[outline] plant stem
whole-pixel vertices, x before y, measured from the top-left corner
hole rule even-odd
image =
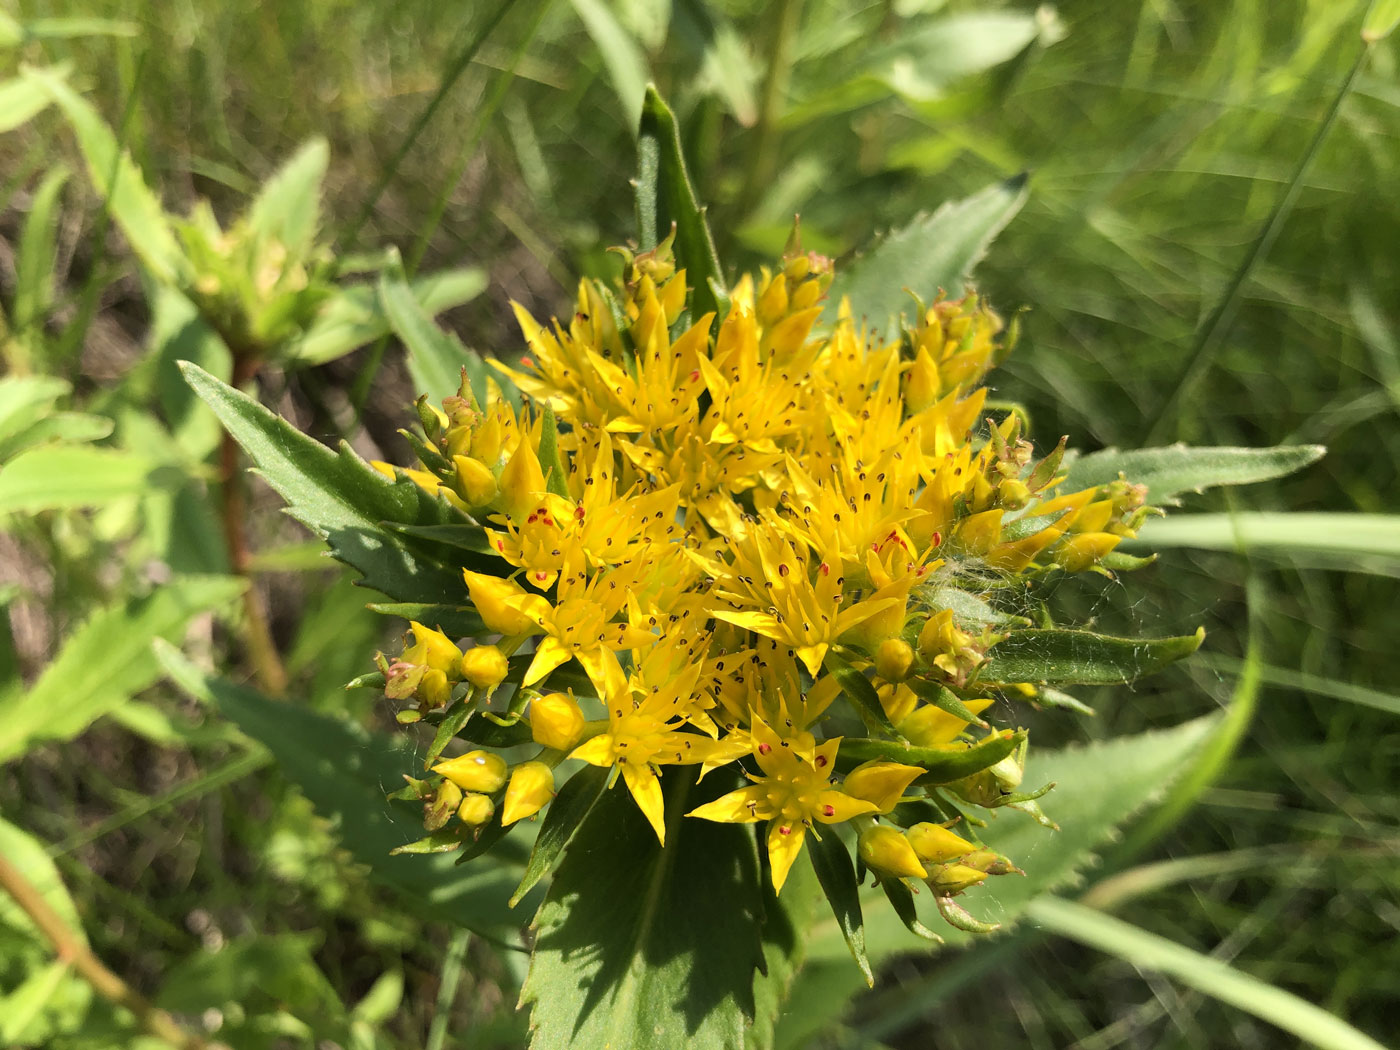
[[[110,1002],[131,1012],[145,1031],[183,1050],[210,1050],[222,1044],[212,1044],[181,1027],[169,1013],[155,1006],[135,991],[120,977],[107,968],[83,941],[54,910],[29,880],[4,856],[0,854],[0,885],[33,922],[40,933],[53,947],[60,961],[71,964],[73,968],[97,993]]]
[[[452,1005],[456,997],[470,936],[469,930],[459,929],[453,933],[444,961],[434,1013],[424,1050],[441,1050],[445,1040]]]
[[[774,26],[768,66],[751,155],[751,163],[740,200],[741,206],[751,209],[758,203],[762,190],[772,179],[777,168],[777,126],[781,116],[790,78],[793,46],[802,6],[801,0],[781,0],[773,17]]]
[[[226,428],[221,436],[220,456],[221,516],[231,571],[248,581],[243,598],[245,617],[245,640],[260,688],[273,695],[283,695],[287,686],[287,676],[271,633],[268,617],[261,595],[254,583],[250,569],[251,556],[246,533],[246,503],[245,492],[239,472],[239,448],[231,433]],[[231,385],[238,389],[254,378],[260,365],[255,355],[235,353]]]

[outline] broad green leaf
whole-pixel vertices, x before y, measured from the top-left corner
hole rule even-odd
[[[1285,990],[1243,972],[1218,959],[1085,906],[1048,895],[1031,902],[1026,916],[1044,929],[1122,959],[1138,969],[1162,973],[1198,991],[1250,1013],[1323,1050],[1385,1050],[1382,1044],[1325,1010]]]
[[[242,580],[226,577],[177,577],[150,595],[99,610],[67,639],[57,656],[34,685],[26,691],[6,698],[0,716],[0,762],[22,753],[32,742],[47,739],[68,739],[82,732],[87,726],[157,680],[160,671],[150,648],[154,639],[179,637],[194,616],[231,603],[247,585]]]
[[[16,513],[31,514],[39,511],[105,505],[120,498],[145,494],[159,465],[153,460],[124,451],[78,446],[56,445],[29,449],[0,469],[0,518]]]
[[[897,331],[899,317],[916,309],[910,291],[929,303],[940,289],[955,298],[962,296],[966,280],[993,240],[1023,206],[1027,196],[1027,177],[1022,175],[991,186],[961,201],[944,203],[934,214],[918,216],[900,230],[894,231],[836,275],[828,297],[833,303],[849,296],[855,318],[865,318],[876,331],[888,337]]]
[[[1122,684],[1161,670],[1195,651],[1204,639],[1204,629],[1199,629],[1195,635],[1147,639],[1114,637],[1083,631],[1055,629],[1014,631],[1007,638],[993,646],[981,671],[980,680],[992,683],[1030,683],[1040,685],[1094,684]]]
[[[16,281],[12,312],[12,327],[17,331],[24,331],[43,323],[53,303],[55,255],[58,224],[56,213],[60,194],[69,176],[67,168],[60,164],[47,173],[34,194],[32,206],[26,218],[16,263]]]
[[[11,376],[0,379],[0,465],[27,444],[23,436],[38,422],[53,413],[53,404],[70,391],[69,385],[61,379],[45,376]]]
[[[532,1005],[533,1050],[563,1050],[570,1047],[609,1047],[613,1050],[742,1049],[755,1008],[754,980],[762,962],[760,873],[749,827],[686,818],[682,815],[726,789],[715,774],[696,786],[691,771],[672,768],[664,776],[667,842],[664,851],[621,780],[608,790],[570,843],[535,921],[538,934],[521,1002]]]
[[[951,609],[958,622],[964,625],[998,625],[1017,621],[1026,622],[1023,618],[997,610],[983,599],[971,593],[951,587],[937,587],[926,599],[932,609]]]
[[[609,6],[600,0],[571,0],[574,8],[602,58],[616,93],[622,105],[622,114],[629,128],[635,128],[641,112],[649,78],[648,64],[645,56],[634,38],[618,21]]]
[[[12,130],[26,123],[45,108],[53,98],[46,88],[30,79],[22,76],[0,81],[0,134]],[[50,68],[47,72],[56,79],[66,77],[72,67],[66,65]]]
[[[480,404],[485,404],[487,392],[487,370],[481,356],[463,345],[455,335],[440,328],[418,302],[395,255],[381,273],[377,288],[380,306],[394,333],[403,343],[408,352],[408,365],[416,393],[428,393],[430,402],[436,403],[457,393],[460,386],[462,369],[466,369],[472,391]],[[488,284],[486,274],[478,273],[482,289]]]
[[[158,199],[145,183],[137,166],[120,147],[116,138],[95,109],[57,76],[47,71],[28,68],[23,75],[46,92],[62,111],[72,127],[95,189],[105,199],[108,210],[143,265],[158,279],[167,283],[177,283],[184,270],[184,260],[168,219]]]
[[[1219,718],[1213,715],[1172,728],[1058,751],[1030,750],[1024,778],[1030,783],[1056,782],[1057,786],[1041,803],[1061,828],[1052,833],[1019,812],[999,810],[979,833],[988,846],[1018,862],[1027,875],[995,877],[958,899],[972,914],[1012,926],[1036,897],[1073,883],[1093,861],[1093,851],[1112,838],[1117,827],[1164,792],[1214,730]],[[836,921],[820,920],[808,943],[807,964],[796,981],[779,1030],[778,1046],[791,1050],[807,1045],[808,1037],[836,1018],[864,983],[850,959]],[[874,964],[902,953],[936,951],[929,942],[911,934],[875,888],[867,887],[863,894],[867,949]],[[965,945],[975,937],[946,925],[922,893],[916,900],[925,924],[951,945]]]
[[[675,116],[654,86],[648,86],[642,111],[639,135],[643,159],[655,153],[657,166],[655,235],[661,240],[667,236],[673,222],[676,226],[675,254],[678,266],[686,269],[688,281],[692,288],[691,316],[696,319],[712,310],[722,314],[727,307],[727,294],[723,273],[705,215],[705,209],[701,207],[687,171]],[[653,245],[643,244],[644,249]]]
[[[1144,523],[1142,534],[1131,546],[1153,548],[1180,547],[1241,552],[1264,551],[1318,561],[1322,566],[1394,574],[1400,571],[1400,515],[1353,513],[1244,512],[1180,515]]]
[[[249,231],[255,238],[276,241],[283,245],[291,258],[302,258],[313,244],[320,220],[322,185],[329,158],[329,148],[325,138],[317,137],[308,141],[267,181],[250,207],[247,217]]]
[[[344,288],[329,299],[322,307],[317,319],[306,333],[289,348],[289,359],[303,366],[325,364],[390,333],[389,322],[381,308],[375,285],[361,284]],[[486,277],[481,269],[469,267],[435,273],[409,281],[415,299],[426,314],[432,316],[476,298],[486,287]]]
[[[187,362],[181,366],[189,383],[214,411],[258,466],[258,471],[287,502],[290,514],[328,542],[335,557],[360,571],[366,585],[400,601],[454,604],[466,590],[458,569],[453,571],[432,557],[436,546],[401,539],[383,526],[384,521],[415,525],[444,525],[462,520],[457,512],[407,480],[392,482],[368,466],[346,445],[334,453],[248,397]]]
[[[91,987],[73,971],[69,962],[54,959],[53,947],[36,930],[31,920],[8,894],[0,893],[0,957],[6,961],[6,976],[16,981],[0,994],[0,1042],[7,1046],[43,1046],[54,1036],[80,1027],[92,997]],[[87,940],[75,905],[44,845],[23,830],[0,817],[0,854],[25,877],[83,944]]]
[[[285,774],[300,787],[320,813],[335,823],[344,847],[360,862],[368,866],[376,880],[399,892],[410,909],[429,919],[444,920],[514,943],[520,923],[505,903],[519,874],[518,865],[508,865],[493,856],[458,867],[452,855],[390,856],[390,851],[424,836],[420,812],[388,802],[385,794],[403,785],[403,775],[422,772],[411,746],[367,731],[349,722],[311,711],[304,705],[272,701],[259,693],[202,672],[170,645],[158,649],[159,660],[178,685],[195,698],[216,704],[242,731],[268,748]]]
[[[1316,462],[1325,454],[1325,448],[1317,445],[1281,446],[1265,448],[1189,447],[1179,444],[1163,448],[1123,451],[1109,449],[1075,458],[1059,491],[1071,492],[1102,485],[1117,479],[1121,473],[1131,482],[1148,486],[1147,502],[1157,506],[1171,506],[1180,502],[1173,497],[1186,492],[1200,492],[1215,486],[1247,484],[1284,476]]]

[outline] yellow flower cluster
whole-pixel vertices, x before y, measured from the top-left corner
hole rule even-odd
[[[979,677],[999,633],[938,601],[948,587],[979,593],[1031,573],[1092,569],[1141,521],[1143,490],[1124,483],[1058,494],[1060,449],[1035,463],[1016,416],[987,421],[984,377],[1009,347],[1003,322],[975,295],[917,305],[914,326],[883,342],[842,304],[822,319],[832,266],[822,257],[792,251],[777,270],[740,280],[724,315],[690,316],[686,277],[665,245],[627,260],[621,286],[583,281],[572,318],[546,327],[516,308],[530,351],[507,375],[538,409],[516,412],[493,384],[483,405],[464,387],[439,410],[420,404],[429,455],[409,476],[480,524],[497,571],[465,571],[465,583],[483,635],[464,651],[440,631],[414,623],[414,643],[384,668],[388,695],[433,713],[464,695],[482,711],[502,681],[515,686],[496,723],[524,722],[541,752],[512,770],[492,751],[474,751],[434,767],[445,778],[429,803],[439,827],[453,810],[467,825],[486,825],[501,797],[505,824],[536,814],[551,798],[554,769],[567,758],[613,769],[664,844],[667,825],[660,779],[668,766],[735,767],[748,783],[687,814],[711,821],[763,822],[773,886],[781,888],[810,831],[854,821],[864,864],[887,877],[924,879],[942,897],[1013,867],[936,823],[921,821],[900,832],[886,819],[927,781],[925,764],[843,755],[843,730],[868,733],[901,746],[955,753],[968,749],[996,692]],[[995,805],[1017,759],[950,788],[967,801]],[[591,697],[549,688],[551,677],[574,662],[591,684]]]

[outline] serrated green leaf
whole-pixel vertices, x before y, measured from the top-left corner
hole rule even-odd
[[[1147,503],[1158,506],[1171,506],[1180,502],[1173,497],[1186,492],[1200,492],[1215,486],[1248,484],[1284,476],[1310,465],[1326,453],[1325,447],[1317,445],[1281,446],[1262,448],[1217,447],[1192,447],[1175,445],[1163,448],[1124,451],[1109,449],[1075,458],[1059,491],[1071,492],[1102,485],[1117,479],[1121,473],[1131,482],[1148,486]]]
[[[442,525],[462,521],[456,512],[409,481],[390,482],[343,445],[338,454],[313,440],[248,397],[193,365],[181,363],[189,385],[206,401],[257,465],[259,472],[288,503],[288,512],[327,541],[335,557],[360,571],[366,585],[399,601],[453,604],[466,590],[459,571],[433,559],[431,548],[403,540],[383,526],[384,521],[412,525]]]
[[[388,334],[390,330],[374,285],[362,284],[343,288],[328,299],[308,331],[288,349],[288,359],[304,366],[324,364]],[[430,274],[408,282],[414,297],[422,310],[430,317],[476,298],[487,286],[481,269],[469,267]]]
[[[54,273],[58,224],[56,214],[60,195],[69,177],[68,169],[60,164],[48,171],[34,195],[32,205],[26,218],[16,261],[16,281],[11,316],[11,327],[17,331],[25,331],[43,322],[53,303]],[[5,104],[0,100],[0,113]]]
[[[577,772],[564,783],[547,809],[523,876],[509,902],[512,908],[543,878],[551,873],[569,842],[586,820],[607,787],[610,773],[609,768],[589,766]]]
[[[48,71],[28,68],[22,73],[30,82],[43,89],[63,112],[73,130],[95,189],[104,198],[109,212],[145,268],[160,281],[177,284],[185,268],[185,262],[167,216],[155,194],[147,187],[139,170],[94,108],[59,77]]]
[[[665,776],[667,843],[664,850],[621,781],[604,794],[569,845],[535,921],[538,934],[521,1002],[532,1005],[533,1050],[607,1046],[615,1050],[667,1050],[682,1045],[695,1050],[741,1050],[754,1009],[754,979],[763,958],[760,927],[761,889],[750,829],[682,816],[728,786],[715,775],[696,787],[692,771],[670,768]]]
[[[691,316],[696,319],[712,310],[721,314],[728,307],[726,285],[712,235],[687,171],[675,116],[655,87],[648,85],[642,109],[639,140],[654,144],[657,167],[655,235],[664,240],[673,222],[676,226],[675,254],[678,266],[686,269],[688,282],[692,288]]]
[[[1111,838],[1116,828],[1149,802],[1161,796],[1215,728],[1219,717],[1211,716],[1168,729],[1057,751],[1031,749],[1024,776],[1032,783],[1055,782],[1057,786],[1045,805],[1062,828],[1053,834],[1020,813],[1001,811],[979,835],[989,848],[1020,862],[1027,875],[996,877],[958,898],[971,913],[1011,926],[1024,914],[1028,904],[1039,896],[1072,883],[1093,860],[1093,851]],[[778,1046],[788,1050],[805,1046],[807,1037],[836,1018],[864,982],[852,966],[836,921],[820,920],[808,944],[808,962],[796,981],[779,1032]],[[876,965],[902,953],[926,953],[937,949],[907,931],[897,912],[877,903],[877,890],[866,893],[866,933],[868,954]],[[949,927],[937,915],[925,893],[916,898],[926,924],[951,945],[966,945],[973,936]]]
[[[268,748],[285,774],[300,787],[321,814],[334,822],[344,847],[383,884],[399,892],[408,908],[430,920],[445,920],[500,939],[516,942],[519,923],[505,905],[519,868],[493,858],[458,867],[451,854],[428,857],[390,857],[390,851],[424,837],[421,819],[411,808],[387,802],[384,792],[403,783],[403,774],[417,772],[420,766],[410,747],[300,705],[273,701],[251,690],[203,673],[171,646],[158,649],[159,659],[176,684],[196,698],[214,704],[244,732]]]
[[[867,953],[859,888],[853,863],[847,848],[834,827],[823,829],[820,837],[814,833],[806,835],[806,848],[812,867],[852,956],[868,986],[873,987],[874,979]]]
[[[1400,515],[1352,513],[1245,512],[1232,513],[1177,515],[1167,519],[1153,519],[1143,524],[1142,535],[1130,545],[1137,547],[1181,547],[1242,552],[1255,551],[1275,553],[1327,567],[1395,575],[1400,573]]]
[[[408,352],[409,369],[417,393],[427,393],[433,403],[457,393],[460,385],[462,369],[466,368],[471,388],[479,404],[485,404],[487,392],[487,369],[480,355],[465,346],[455,335],[440,328],[416,299],[395,254],[382,272],[377,287],[380,306],[394,333],[403,343]],[[488,285],[485,272],[478,271],[481,291]]]
[[[243,591],[245,581],[227,577],[182,577],[165,584],[149,596],[101,609],[69,637],[57,656],[30,690],[6,698],[0,716],[0,762],[16,756],[37,740],[70,738],[159,678],[159,668],[150,650],[153,639],[177,637],[195,615],[230,603]]]
[[[1014,631],[991,648],[980,674],[980,681],[991,683],[1030,683],[1039,685],[1122,684],[1161,670],[1195,651],[1204,639],[1204,629],[1190,636],[1144,639],[1115,637],[1082,631],[1055,629]]]
[[[316,137],[307,142],[268,179],[249,208],[247,215],[248,231],[254,238],[274,241],[284,246],[291,258],[303,258],[312,245],[321,220],[322,184],[329,161],[329,146],[324,138]]]
[[[953,298],[962,297],[965,281],[992,241],[1023,206],[1028,194],[1026,176],[1022,175],[991,186],[961,201],[944,203],[934,214],[921,216],[886,237],[843,270],[838,271],[828,297],[834,303],[849,295],[854,317],[866,319],[878,333],[890,338],[898,329],[900,316],[915,309],[906,287],[929,303],[940,288]]]
[[[455,638],[475,636],[485,632],[485,627],[472,607],[406,602],[402,603],[369,603],[367,607],[375,613],[419,622],[441,630]]]
[[[1050,931],[1129,962],[1136,969],[1163,973],[1205,994],[1246,1011],[1324,1050],[1386,1050],[1380,1043],[1325,1010],[1293,994],[1236,969],[1212,955],[1203,953],[1088,907],[1049,895],[1032,902],[1027,911],[1028,918]]]
[[[914,783],[921,785],[932,785],[950,783],[986,769],[1013,753],[1025,737],[1024,731],[1003,730],[990,734],[970,747],[953,750],[919,747],[897,741],[872,738],[844,738],[837,756],[837,767],[843,771],[860,763],[877,759],[922,766],[927,772]]]

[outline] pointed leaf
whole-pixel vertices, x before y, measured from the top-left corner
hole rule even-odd
[[[44,85],[22,76],[0,81],[0,133],[8,132],[26,123],[51,103],[52,96]],[[52,67],[46,72],[59,80],[66,76],[71,68],[66,64],[58,67]]]
[[[1148,486],[1147,502],[1156,506],[1177,505],[1176,495],[1188,492],[1200,492],[1214,486],[1247,484],[1284,476],[1316,462],[1325,454],[1325,447],[1317,445],[1281,446],[1262,448],[1215,447],[1191,447],[1175,445],[1163,448],[1122,451],[1110,449],[1078,457],[1069,467],[1068,474],[1058,491],[1069,493],[1115,481],[1121,472],[1131,482]]]
[[[428,393],[430,401],[437,402],[458,392],[462,369],[466,368],[471,388],[479,404],[485,404],[487,392],[487,369],[480,355],[465,346],[455,335],[440,328],[416,299],[395,253],[381,274],[377,288],[380,305],[394,333],[403,343],[408,352],[409,369],[417,393]],[[478,271],[481,288],[485,288],[487,281],[485,274]]]
[[[1204,638],[1204,628],[1193,635],[1150,639],[1124,638],[1071,630],[1041,629],[1014,632],[991,648],[979,680],[990,683],[1030,683],[1040,685],[1092,684],[1122,684],[1161,670],[1196,651]]]
[[[159,679],[159,668],[151,651],[152,639],[179,637],[193,616],[232,602],[244,589],[244,580],[227,577],[177,577],[150,595],[99,610],[67,639],[59,653],[32,688],[5,698],[0,713],[0,762],[16,756],[36,740],[72,738],[92,723]]]
[[[23,331],[43,322],[53,304],[55,259],[58,224],[56,212],[60,203],[60,195],[69,177],[69,170],[60,163],[47,173],[34,194],[32,206],[26,218],[16,263],[16,276],[11,327],[16,331]],[[0,113],[5,104],[0,100]]]
[[[687,270],[687,279],[693,290],[690,316],[697,318],[711,311],[720,311],[727,306],[726,286],[712,235],[687,171],[675,116],[654,86],[648,86],[641,117],[640,140],[654,145],[657,167],[656,218],[655,235],[664,239],[674,222],[677,230],[675,246],[677,265]],[[642,155],[644,165],[652,146],[647,144]]]
[[[169,221],[158,199],[145,183],[139,170],[94,108],[56,75],[46,70],[27,68],[22,73],[30,82],[42,88],[63,112],[72,127],[95,189],[104,198],[109,212],[143,265],[161,282],[175,283],[184,270],[184,260]]]
[[[317,137],[307,142],[265,183],[248,211],[247,219],[249,231],[256,238],[270,239],[283,245],[291,258],[302,258],[312,245],[321,220],[322,185],[329,159],[329,148],[325,138]]]
[[[382,310],[375,285],[360,284],[344,288],[327,300],[310,329],[289,348],[289,359],[306,366],[326,363],[384,336],[390,331],[389,321]],[[424,313],[431,317],[477,297],[486,288],[486,277],[479,268],[469,267],[434,273],[409,281],[413,296]]]
[[[412,525],[443,525],[462,521],[458,513],[408,480],[391,482],[367,465],[345,445],[337,454],[304,434],[248,397],[188,362],[181,365],[186,378],[252,458],[265,480],[287,500],[289,513],[327,541],[334,556],[360,571],[366,585],[400,601],[454,604],[466,591],[460,572],[432,559],[431,549],[399,537],[381,525],[387,521]]]
[[[914,782],[919,785],[933,785],[950,783],[986,769],[1012,754],[1025,738],[1025,731],[1001,730],[990,734],[970,747],[950,749],[920,747],[898,741],[872,738],[844,738],[838,751],[836,763],[838,769],[845,771],[864,761],[883,760],[921,766],[928,771]]]
[[[607,787],[611,770],[607,768],[589,766],[577,772],[564,783],[547,809],[524,874],[509,903],[513,907],[543,878],[551,873],[567,845],[587,818]]]
[[[533,1050],[607,1046],[614,1050],[649,1050],[681,1046],[694,1050],[740,1049],[755,1008],[754,979],[763,960],[759,914],[762,899],[751,833],[747,828],[681,816],[729,786],[716,775],[697,786],[692,772],[672,767],[665,774],[667,844],[664,850],[620,780],[604,795],[570,843],[534,923],[539,932],[521,1001],[532,1006]]]
[[[1205,994],[1246,1011],[1281,1028],[1309,1044],[1329,1050],[1385,1050],[1380,1043],[1329,1012],[1293,994],[1232,967],[1212,955],[1203,953],[1088,907],[1049,895],[1032,902],[1027,911],[1028,918],[1047,930],[1122,959],[1138,969],[1163,973]]]
[[[844,693],[851,701],[864,720],[894,735],[895,731],[881,703],[875,687],[865,675],[834,654],[829,652],[824,659],[824,667],[839,683]]]
[[[834,828],[823,829],[820,838],[814,833],[808,833],[806,844],[813,868],[849,950],[868,986],[873,987],[874,979],[866,951],[864,928],[859,889],[854,866],[847,847]]]
[[[960,298],[972,270],[992,241],[1023,206],[1027,196],[1027,177],[1022,175],[991,186],[964,200],[944,204],[934,214],[920,216],[898,231],[893,232],[837,274],[828,297],[833,303],[849,295],[855,318],[865,318],[876,331],[888,337],[897,332],[899,315],[914,312],[914,303],[904,288],[918,294],[927,303],[942,289],[952,298]]]
[[[548,491],[557,496],[569,498],[564,465],[559,451],[558,440],[557,419],[551,406],[547,402],[544,407],[538,454],[540,464],[545,473]]]

